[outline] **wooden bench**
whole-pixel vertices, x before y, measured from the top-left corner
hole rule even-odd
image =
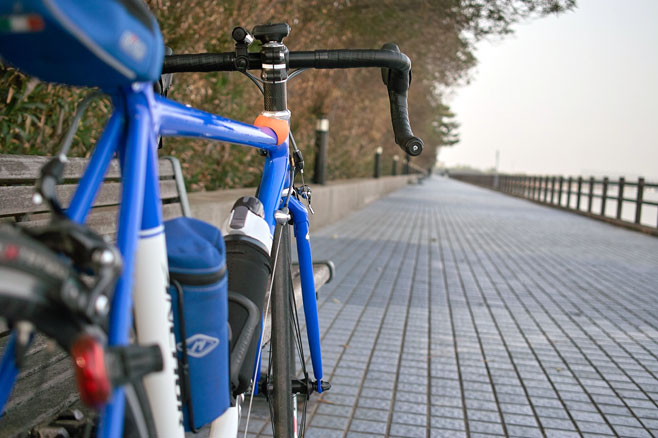
[[[11,396],[5,408],[5,414],[0,420],[0,437],[25,436],[33,427],[47,422],[63,411],[77,404],[78,399],[69,358],[66,353],[49,340],[37,335],[27,357]],[[45,225],[49,219],[49,214],[44,207],[35,205],[32,201],[35,183],[41,168],[50,158],[40,156],[0,155],[0,222],[13,222],[27,227]],[[108,170],[105,182],[88,217],[88,225],[99,233],[113,238],[116,231],[116,217],[120,196],[120,169],[115,159]],[[163,202],[163,217],[167,219],[183,215],[189,216],[190,210],[180,165],[175,157],[164,157],[159,160],[161,198]],[[58,188],[58,196],[64,206],[68,204],[88,162],[88,159],[72,158],[67,165],[63,183]],[[6,326],[0,326],[0,356],[4,350],[9,339]]]
[[[19,436],[26,437],[32,428],[45,424],[67,409],[80,406],[69,359],[66,353],[51,341],[37,335],[28,353],[26,360],[0,422],[0,438]],[[49,157],[0,154],[0,222],[13,222],[27,227],[47,224],[49,214],[44,207],[32,204],[34,185],[42,166],[48,161]],[[87,224],[100,234],[113,237],[116,232],[116,217],[120,195],[120,171],[117,161],[112,161],[105,182],[88,217]],[[164,219],[191,215],[180,164],[175,157],[164,157],[159,160],[160,186]],[[59,200],[67,206],[89,160],[72,158],[66,167],[65,182],[58,187]],[[327,262],[314,263],[314,278],[317,290],[333,277],[333,266]],[[298,306],[302,305],[301,286],[298,268],[293,268],[293,285]],[[0,356],[4,350],[9,338],[9,331],[0,324]],[[266,319],[263,343],[269,342],[269,319]]]

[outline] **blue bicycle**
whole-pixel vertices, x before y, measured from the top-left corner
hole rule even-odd
[[[0,229],[0,313],[14,330],[0,367],[0,407],[6,402],[35,329],[54,339],[72,355],[81,400],[100,411],[97,432],[100,437],[141,436],[179,437],[210,424],[210,437],[236,437],[244,395],[264,394],[269,401],[274,437],[303,436],[305,406],[299,422],[297,400],[330,388],[323,379],[317,309],[306,202],[310,205],[311,191],[304,183],[295,187],[295,177],[303,174],[303,159],[289,130],[290,112],[287,107],[287,80],[307,69],[379,67],[388,90],[396,141],[408,155],[420,155],[424,145],[410,130],[407,109],[407,92],[410,80],[410,60],[392,43],[379,50],[328,50],[289,52],[283,42],[291,29],[284,23],[255,26],[251,33],[239,26],[233,30],[234,52],[167,56],[157,22],[141,0],[11,0],[0,3],[0,54],[5,60],[40,79],[72,85],[98,87],[112,99],[114,109],[70,205],[65,210],[57,200],[55,185],[61,180],[70,140],[64,142],[62,152],[44,167],[36,189],[35,202],[46,202],[53,214],[50,225],[35,230]],[[157,158],[158,138],[170,136],[198,137],[260,148],[266,160],[256,196],[238,199],[228,220],[226,237],[212,226],[186,217],[163,223],[159,193]],[[241,123],[176,103],[153,90],[165,91],[169,73],[236,70],[248,76],[264,94],[264,109],[253,124]],[[119,156],[122,184],[116,244],[109,243],[83,225],[113,156]],[[314,379],[306,370],[291,282],[291,223],[294,229],[302,287],[304,315]],[[270,358],[261,375],[263,317],[271,313]],[[247,51],[254,38],[262,43],[259,54]],[[300,354],[301,378],[296,378],[294,350]],[[261,69],[260,79],[248,72]]]

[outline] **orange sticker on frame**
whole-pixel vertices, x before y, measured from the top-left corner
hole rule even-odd
[[[288,121],[280,119],[277,119],[265,116],[261,114],[256,119],[254,122],[254,125],[260,127],[266,127],[272,129],[275,133],[277,137],[277,145],[281,145],[289,136],[290,129]]]

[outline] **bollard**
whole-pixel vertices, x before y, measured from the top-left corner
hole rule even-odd
[[[329,121],[324,114],[317,119],[316,126],[316,150],[313,183],[318,184],[325,184],[326,176],[327,145],[329,125]]]
[[[380,177],[381,157],[383,152],[383,148],[380,146],[376,148],[374,162],[374,172],[373,176],[374,178],[378,178]]]
[[[409,169],[410,157],[411,156],[407,155],[405,157],[405,162],[403,170],[403,174],[405,175],[409,175]]]
[[[399,160],[399,156],[398,155],[394,155],[393,157],[392,168],[392,175],[395,176],[397,175],[397,165]]]

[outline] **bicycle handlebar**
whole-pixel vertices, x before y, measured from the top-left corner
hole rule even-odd
[[[411,64],[409,58],[399,50],[398,46],[392,43],[386,43],[381,50],[323,50],[290,52],[288,56],[287,68],[338,69],[368,67],[380,67],[382,71],[382,78],[388,89],[392,123],[396,142],[408,155],[418,156],[423,150],[422,139],[414,136],[409,123],[407,100],[408,90],[411,79]],[[215,53],[165,56],[162,74],[186,72],[239,71],[238,65],[239,59],[235,52]],[[259,53],[248,53],[248,69],[262,69],[261,61]]]

